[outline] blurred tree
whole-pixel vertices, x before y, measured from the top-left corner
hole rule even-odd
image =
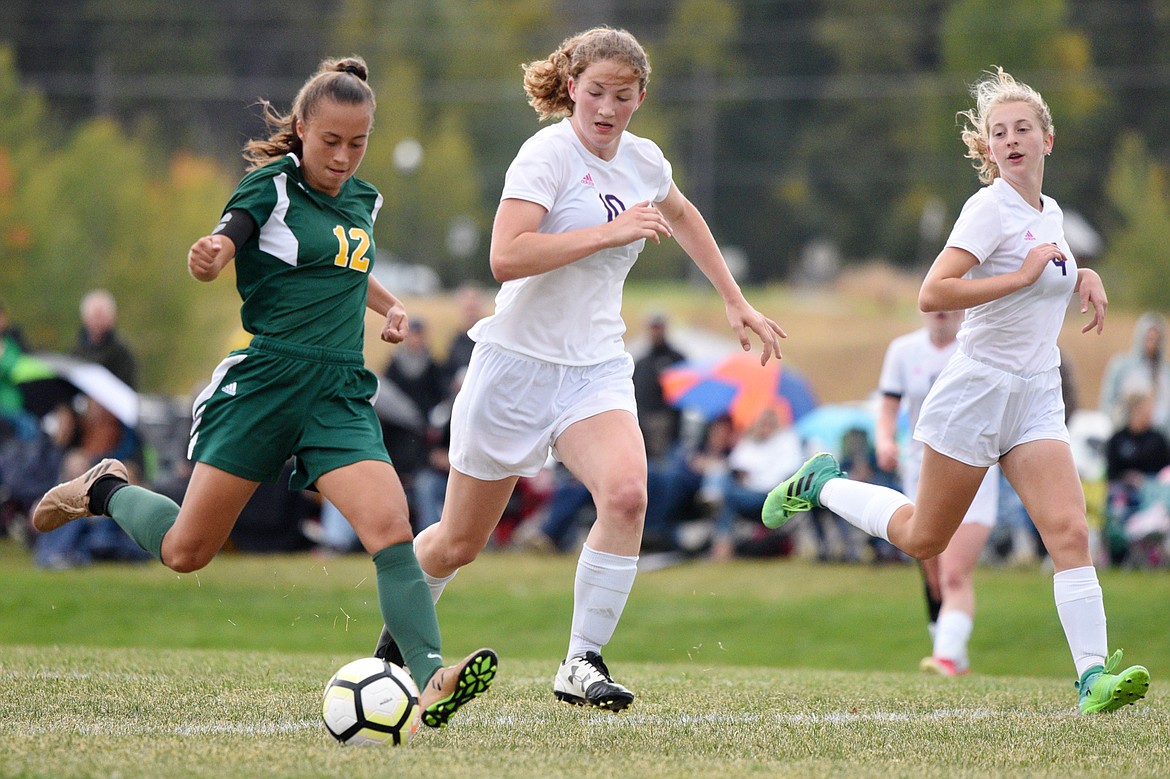
[[[782,209],[793,217],[799,232],[829,239],[850,259],[886,258],[898,265],[913,265],[918,259],[919,222],[929,185],[943,161],[931,140],[930,127],[939,120],[932,100],[924,99],[939,87],[930,74],[938,61],[938,23],[945,4],[936,0],[845,0],[829,4],[814,27],[816,38],[831,59],[831,75],[823,81],[818,98],[801,121],[794,147],[794,168],[774,188]]]
[[[54,123],[40,108],[37,97],[16,85],[9,55],[0,57],[0,107],[9,108],[0,120],[0,216],[4,229],[2,262],[4,289],[16,318],[38,349],[67,350],[73,343],[79,323],[77,305],[85,291],[98,286],[109,288],[118,300],[120,328],[141,359],[143,389],[187,392],[198,375],[206,376],[233,329],[231,312],[237,304],[229,273],[219,285],[200,285],[190,279],[185,266],[186,251],[193,239],[210,231],[230,190],[230,181],[214,164],[181,154],[160,166],[157,151],[108,120],[98,119],[77,125],[58,146],[44,131]]]
[[[1045,178],[1045,190],[1066,208],[1092,212],[1091,205],[1101,199],[1103,181],[1099,154],[1095,150],[1102,140],[1090,129],[1093,116],[1108,106],[1092,67],[1089,42],[1084,34],[1072,28],[1066,0],[959,0],[948,9],[942,31],[943,65],[947,72],[961,76],[969,84],[997,64],[1040,91],[1053,112],[1056,139],[1053,155],[1054,163]],[[956,127],[951,134],[951,147],[964,154]],[[965,171],[969,196],[974,179],[969,166]],[[957,194],[959,182],[949,176],[943,181],[956,183],[948,190]],[[955,214],[963,202],[952,197],[950,202]],[[972,104],[969,98],[951,111],[963,110]],[[950,165],[952,171],[963,166]]]
[[[1166,251],[1170,243],[1170,189],[1167,185],[1166,170],[1153,161],[1142,139],[1134,130],[1119,139],[1114,155],[1106,186],[1109,201],[1118,218],[1102,264],[1112,303],[1137,307],[1170,310],[1170,288],[1165,283]]]

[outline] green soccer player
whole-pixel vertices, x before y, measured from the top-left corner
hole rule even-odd
[[[271,136],[245,144],[244,156],[251,166],[231,197],[215,230],[192,245],[187,268],[197,281],[213,281],[234,258],[243,328],[253,335],[249,347],[228,354],[195,402],[188,452],[195,464],[182,506],[163,496],[127,483],[127,469],[117,460],[104,460],[80,476],[50,489],[34,510],[33,525],[44,533],[85,515],[110,515],[137,543],[174,571],[191,572],[205,567],[221,548],[260,481],[276,481],[290,456],[294,461],[290,489],[314,487],[343,513],[374,560],[381,613],[401,648],[404,661],[419,685],[423,723],[441,728],[457,709],[488,688],[496,670],[496,653],[483,648],[453,666],[443,666],[436,613],[414,553],[405,494],[387,453],[371,401],[378,379],[363,365],[364,313],[367,307],[386,317],[381,339],[398,344],[407,332],[408,319],[402,303],[373,277],[373,225],[383,199],[374,187],[354,176],[365,153],[376,105],[364,60],[352,58],[325,61],[300,89],[288,116],[262,101]]]

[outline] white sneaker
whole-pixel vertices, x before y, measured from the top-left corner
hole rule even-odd
[[[619,712],[634,702],[634,694],[622,685],[614,682],[604,662],[598,653],[589,650],[585,655],[568,659],[563,661],[554,679],[554,693],[557,699],[576,705],[588,705]]]

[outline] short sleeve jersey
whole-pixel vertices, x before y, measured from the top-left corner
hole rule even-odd
[[[628,245],[599,251],[570,264],[544,273],[505,282],[497,295],[495,313],[476,324],[469,333],[478,342],[488,342],[534,358],[565,365],[593,365],[625,353],[622,336],[626,328],[620,314],[624,281],[646,241],[640,240]],[[543,233],[560,233],[605,224],[639,201],[661,202],[669,194],[673,171],[656,143],[624,132],[614,159],[606,161],[589,151],[579,140],[568,119],[540,130],[523,144],[507,172],[501,199],[519,199],[539,204],[547,210],[538,229]]]
[[[364,318],[368,279],[374,260],[373,226],[383,198],[372,185],[355,178],[348,179],[334,198],[306,184],[298,158],[292,153],[245,174],[223,210],[243,209],[259,227],[236,251],[237,289],[242,299],[241,320],[245,331],[302,345],[360,352],[364,341]]]
[[[911,429],[916,425],[924,400],[931,387],[958,347],[957,341],[953,341],[941,348],[933,344],[925,327],[898,337],[890,343],[883,360],[878,389],[881,394],[899,398],[905,403]]]
[[[1062,211],[1054,199],[1042,196],[1043,210],[1037,211],[1006,181],[998,177],[994,182],[978,191],[966,203],[945,245],[969,251],[980,262],[967,273],[967,278],[988,278],[1017,270],[1032,247],[1040,243],[1055,243],[1068,259],[1060,264],[1051,261],[1034,284],[1001,298],[969,309],[958,334],[959,349],[972,359],[1018,376],[1029,377],[1060,365],[1057,341],[1077,277],[1077,266],[1064,235]]]

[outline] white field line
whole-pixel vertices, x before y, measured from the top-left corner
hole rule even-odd
[[[970,709],[951,708],[917,713],[893,712],[858,712],[844,711],[817,713],[767,714],[715,713],[674,716],[623,713],[619,715],[599,712],[581,713],[590,726],[647,729],[697,726],[712,727],[787,725],[851,725],[859,723],[895,724],[954,721],[958,722],[982,720],[1001,716],[1002,712],[984,708]],[[321,719],[311,718],[265,723],[209,723],[185,725],[153,725],[143,722],[124,722],[116,724],[92,724],[60,723],[54,726],[38,722],[0,722],[0,733],[21,736],[37,736],[61,733],[84,736],[118,736],[171,735],[185,737],[228,735],[261,736],[323,730]],[[481,714],[473,709],[461,713],[452,724],[485,728],[515,728],[538,729],[548,726],[547,714],[514,715]],[[1076,717],[1074,708],[1035,713],[1055,718]]]

